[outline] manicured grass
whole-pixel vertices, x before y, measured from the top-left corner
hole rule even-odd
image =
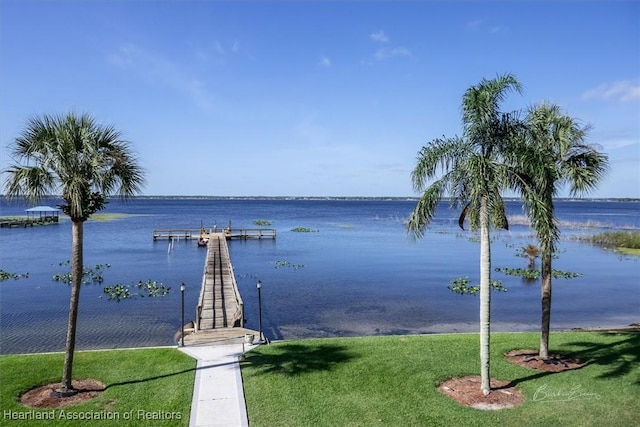
[[[512,381],[525,397],[525,402],[518,408],[488,411],[466,408],[440,393],[435,389],[439,383],[453,376],[479,375],[479,347],[477,334],[465,334],[319,339],[278,342],[252,350],[242,364],[242,374],[249,419],[252,426],[367,426],[380,425],[403,426],[600,426],[605,425],[636,426],[640,417],[637,400],[640,395],[640,334],[609,334],[589,332],[554,332],[551,337],[552,352],[567,354],[591,362],[582,369],[560,373],[549,373],[523,368],[510,363],[502,355],[511,349],[537,348],[540,336],[535,333],[492,333],[492,359],[491,376],[496,379]]]
[[[18,397],[26,391],[41,385],[60,381],[64,354],[4,355],[0,357],[0,424],[13,427],[54,425],[75,426],[139,426],[143,425],[164,426],[188,426],[197,361],[174,348],[145,349],[76,352],[74,362],[74,379],[96,379],[108,386],[101,395],[87,402],[55,410],[55,421],[36,420],[32,415],[30,420],[15,420],[10,417],[26,416],[32,409],[21,405]],[[80,419],[76,420],[60,419],[66,415],[79,417],[112,415],[118,419]],[[35,409],[39,412],[52,412]],[[130,420],[124,419],[130,415]]]

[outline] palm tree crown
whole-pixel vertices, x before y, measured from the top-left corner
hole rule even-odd
[[[17,163],[7,169],[8,177],[5,187],[6,194],[11,197],[25,197],[30,200],[36,200],[51,194],[60,194],[65,202],[61,207],[64,213],[70,216],[73,221],[84,221],[93,213],[102,208],[108,195],[115,195],[126,198],[139,193],[144,182],[144,173],[130,149],[130,144],[122,138],[120,133],[111,126],[100,126],[89,114],[77,115],[70,113],[65,116],[57,116],[45,115],[29,119],[26,128],[14,142],[11,152]]]

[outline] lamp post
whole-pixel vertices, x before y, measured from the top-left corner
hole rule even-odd
[[[262,317],[261,300],[261,288],[262,284],[260,280],[258,280],[257,283],[258,298],[259,318],[259,342],[262,343],[263,341]]]
[[[181,293],[181,347],[184,347],[184,298],[185,284],[181,283],[180,289]]]

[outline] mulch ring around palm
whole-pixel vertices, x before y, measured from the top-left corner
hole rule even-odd
[[[77,392],[69,396],[59,396],[54,391],[60,387],[60,382],[37,387],[30,390],[23,394],[20,399],[21,404],[29,407],[38,408],[48,408],[50,409],[64,407],[85,402],[96,397],[104,391],[106,386],[99,381],[91,379],[86,379],[82,380],[72,381],[72,386]]]
[[[480,376],[467,376],[463,377],[453,378],[442,383],[438,387],[438,391],[454,400],[460,404],[472,408],[486,410],[494,410],[514,408],[524,402],[524,398],[523,394],[512,386],[510,382],[491,379],[490,384],[491,388],[491,392],[486,396],[482,393]]]
[[[531,349],[517,349],[505,353],[505,357],[511,362],[520,366],[528,368],[535,369],[547,372],[559,372],[577,369],[584,367],[588,362],[561,355],[550,355],[548,359],[545,360],[538,357],[538,351]]]

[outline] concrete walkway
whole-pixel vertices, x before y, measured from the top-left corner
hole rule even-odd
[[[190,427],[244,427],[249,425],[246,410],[240,369],[238,358],[242,353],[244,346],[240,343],[233,344],[178,347],[181,351],[197,359],[197,365],[190,419]],[[245,345],[243,350],[248,351],[256,347],[256,345]]]

